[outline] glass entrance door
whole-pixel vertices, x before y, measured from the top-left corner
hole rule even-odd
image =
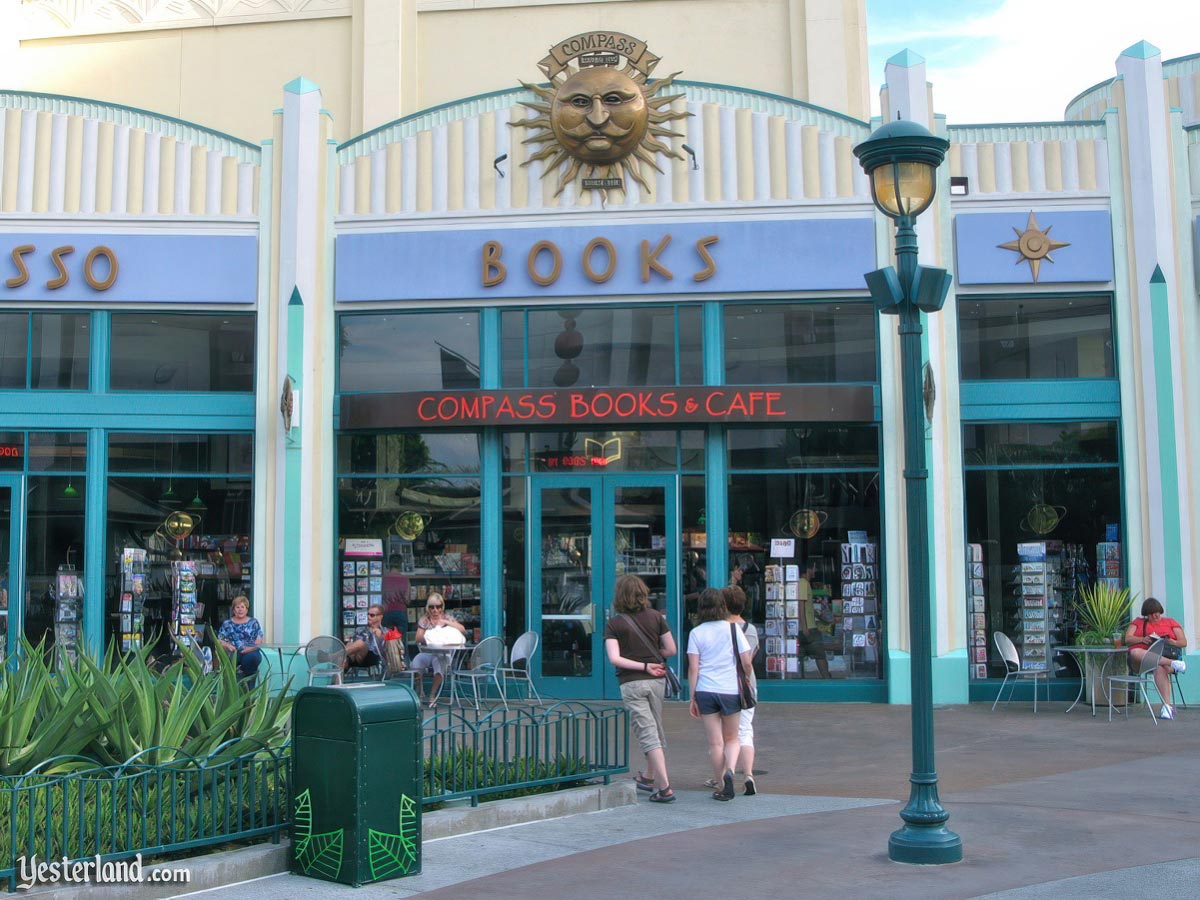
[[[531,623],[542,634],[542,649],[534,667],[544,691],[549,696],[568,698],[620,698],[614,671],[607,661],[603,640],[605,624],[613,612],[610,606],[617,577],[632,573],[646,580],[653,605],[663,612],[674,635],[679,635],[679,544],[675,478],[670,476],[619,475],[582,477],[552,475],[533,478],[531,512]]]
[[[6,660],[14,648],[22,627],[20,616],[22,594],[20,524],[24,518],[21,510],[23,495],[20,485],[20,478],[13,476],[0,476],[0,661]]]

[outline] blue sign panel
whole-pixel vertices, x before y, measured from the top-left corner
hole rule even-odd
[[[1031,252],[1036,255],[1041,252],[1036,245],[1050,241],[1066,244],[1049,251],[1049,258],[1037,257],[1038,283],[1112,282],[1114,270],[1110,214],[1103,210],[1035,210],[1036,230],[1045,234],[1045,239],[1035,236]],[[1030,213],[1027,209],[1001,212],[960,214],[955,217],[956,255],[955,275],[959,284],[1033,284],[1034,280],[1032,267],[1019,251],[998,246],[1021,240],[1019,236],[1030,229]]]
[[[255,235],[48,233],[0,234],[0,297],[5,301],[58,301],[91,305],[133,302],[196,304],[250,304],[256,302],[258,241]]]
[[[666,222],[651,224],[522,227],[342,234],[336,238],[335,296],[339,302],[363,301],[657,295],[722,292],[864,290],[863,273],[876,268],[873,219],[867,217],[718,222]]]

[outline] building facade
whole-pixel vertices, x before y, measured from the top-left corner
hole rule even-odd
[[[728,29],[673,29],[662,2],[503,6],[477,12],[454,4],[398,5],[400,37],[367,19],[388,5],[365,3],[344,14],[219,23],[207,40],[227,53],[250,27],[305,36],[249,74],[241,97],[166,66],[200,103],[222,106],[216,124],[247,121],[278,103],[264,86],[311,39],[330,82],[288,81],[268,139],[253,144],[139,108],[156,88],[115,74],[102,102],[61,97],[74,62],[152,36],[187,57],[195,35],[174,19],[50,42],[43,20],[19,46],[24,90],[4,93],[0,234],[5,266],[0,498],[8,498],[7,638],[48,636],[66,651],[217,621],[233,593],[246,591],[275,641],[352,631],[378,601],[402,624],[436,591],[481,635],[541,635],[534,673],[544,694],[567,697],[614,696],[601,642],[616,576],[641,574],[677,636],[688,633],[699,588],[740,581],[765,644],[757,663],[765,699],[908,701],[906,542],[930,543],[936,696],[945,703],[993,697],[1003,670],[992,635],[1003,631],[1070,696],[1077,672],[1053,647],[1073,639],[1071,603],[1078,586],[1103,578],[1161,598],[1195,644],[1197,391],[1195,245],[1200,197],[1200,65],[1136,44],[1117,59],[1117,77],[1078,96],[1061,123],[966,126],[939,117],[921,58],[907,51],[888,62],[881,116],[919,120],[952,142],[934,207],[918,221],[923,259],[956,275],[944,311],[926,319],[926,421],[932,484],[927,535],[904,534],[898,334],[872,304],[861,276],[891,260],[890,225],[876,213],[851,148],[869,136],[860,4],[711,4]],[[585,114],[617,123],[608,138],[573,130]]]

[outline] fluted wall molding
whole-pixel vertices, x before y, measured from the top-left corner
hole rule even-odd
[[[0,212],[21,214],[150,215],[193,216],[250,216],[257,213],[260,148],[243,141],[175,119],[127,107],[53,95],[0,91]]]
[[[661,172],[645,166],[642,173],[652,187],[648,193],[630,182],[626,192],[609,192],[608,207],[642,208],[694,204],[768,203],[773,201],[820,203],[841,199],[869,202],[869,187],[850,150],[871,133],[869,124],[817,107],[773,95],[695,82],[676,82],[683,96],[675,105],[693,114],[675,125],[684,135],[671,139],[675,150],[686,144],[696,153],[696,167],[689,158],[656,157]],[[434,216],[452,212],[557,209],[602,205],[599,192],[580,192],[573,183],[556,197],[557,177],[542,178],[541,163],[521,166],[531,153],[510,123],[529,115],[520,102],[534,97],[520,88],[476,97],[397,120],[338,147],[338,214],[344,216],[365,215]]]

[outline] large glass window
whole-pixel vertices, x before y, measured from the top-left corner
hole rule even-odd
[[[85,313],[0,313],[0,389],[86,390],[89,385],[90,334],[90,316]]]
[[[337,620],[342,638],[351,638],[366,625],[367,609],[377,603],[385,609],[384,625],[400,629],[411,639],[431,593],[440,593],[450,614],[473,630],[480,626],[480,494],[478,437],[470,434],[436,433],[392,433],[338,436],[338,514],[339,577],[336,594]]]
[[[339,390],[343,392],[380,392],[478,389],[480,385],[480,334],[478,313],[472,312],[420,313],[346,314],[339,317]]]
[[[76,653],[81,643],[82,616],[81,612],[84,551],[85,476],[87,437],[83,432],[64,433],[30,433],[29,440],[28,478],[26,484],[26,545],[23,620],[24,635],[31,643],[55,646],[68,657]]]
[[[114,313],[111,318],[110,386],[115,391],[251,392],[254,388],[255,320],[253,315],[228,313],[204,314]]]
[[[729,384],[757,384],[871,382],[877,381],[877,333],[874,306],[868,302],[815,303],[726,305],[724,312],[725,381]]]
[[[995,647],[995,634],[1000,631],[1014,642],[1025,666],[1047,672],[1051,678],[1078,675],[1071,661],[1053,648],[1077,639],[1073,602],[1079,587],[1102,578],[1123,586],[1124,545],[1121,524],[1121,496],[1116,422],[971,424],[964,426],[965,496],[968,550],[967,629],[972,678],[1003,677],[1005,667]]]
[[[744,616],[755,625],[764,649],[755,659],[759,678],[786,680],[803,678],[876,679],[882,677],[883,605],[881,595],[882,573],[878,431],[875,426],[830,426],[789,429],[729,429],[729,450],[731,469],[728,491],[729,543],[720,551],[728,553],[731,576],[746,590],[748,605]],[[686,561],[704,571],[713,548],[706,547],[703,527],[685,528]],[[795,556],[775,560],[768,555],[772,537],[794,540]],[[805,469],[801,471],[752,471],[772,468]],[[692,614],[690,593],[684,592]]]
[[[216,629],[229,615],[231,598],[243,593],[251,600],[251,614],[262,619],[251,591],[252,573],[251,545],[253,436],[248,434],[143,434],[117,433],[109,435],[107,505],[105,639],[129,651],[150,642],[158,656],[174,653],[173,636],[194,634],[214,646],[205,633]]]
[[[622,307],[509,310],[502,315],[502,376],[505,387],[591,387],[696,384],[702,380],[702,332],[700,307]]]
[[[959,298],[958,309],[961,376],[964,380],[1083,378],[1115,378],[1111,303],[1108,297],[1055,297],[1051,298],[983,299]]]

